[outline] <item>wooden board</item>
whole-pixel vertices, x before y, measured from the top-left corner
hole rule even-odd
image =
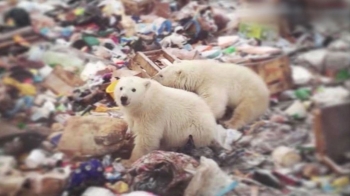
[[[261,76],[265,82],[267,84],[271,94],[276,94],[291,88],[293,87],[293,83],[291,74],[291,70],[289,62],[289,58],[284,55],[273,59],[260,62],[244,64],[246,66],[250,68]]]
[[[42,83],[44,87],[49,89],[55,93],[59,95],[65,95],[69,94],[74,91],[74,86],[76,87],[82,84],[81,82],[82,82],[80,78],[78,76],[72,77],[70,82],[66,81],[68,80],[67,75],[65,70],[64,70],[58,66],[58,67],[53,70],[48,77],[46,77],[43,83]]]
[[[10,52],[12,52],[8,49],[11,48],[13,46],[19,46],[13,39],[14,36],[19,35],[25,39],[25,40],[31,44],[44,40],[45,38],[41,36],[42,35],[36,33],[32,27],[25,27],[16,30],[5,33],[0,35],[0,55],[6,55]]]
[[[128,68],[132,70],[139,71],[140,69],[145,71],[144,77],[146,74],[150,77],[152,77],[158,73],[162,68],[166,66],[159,62],[160,59],[166,59],[171,63],[178,59],[177,58],[170,54],[165,51],[166,50],[160,49],[162,50],[156,50],[144,52],[137,52],[136,56],[133,58],[129,64]]]
[[[316,150],[319,155],[328,157],[337,163],[341,164],[346,162],[345,153],[350,153],[350,123],[349,119],[350,115],[350,101],[345,103],[339,104],[331,106],[324,107],[316,110],[314,113],[313,130],[315,134],[316,142]]]

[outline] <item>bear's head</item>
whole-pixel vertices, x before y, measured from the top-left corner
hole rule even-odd
[[[130,76],[128,77],[122,77],[118,82],[114,90],[114,98],[118,106],[127,107],[131,107],[140,104],[144,100],[145,94],[147,90],[150,86],[151,85],[151,81],[147,79],[143,79],[139,77],[134,76]]]
[[[165,86],[191,91],[195,91],[197,84],[199,80],[197,76],[195,76],[199,73],[194,70],[195,67],[189,67],[187,62],[183,61],[180,61],[182,62],[171,64],[173,65],[169,65],[161,70],[154,76],[152,78],[161,84]]]

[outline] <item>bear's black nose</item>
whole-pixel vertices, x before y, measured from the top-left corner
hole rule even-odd
[[[125,96],[121,96],[121,98],[120,99],[122,104],[125,104],[126,103],[128,98]]]

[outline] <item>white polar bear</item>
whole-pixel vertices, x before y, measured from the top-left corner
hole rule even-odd
[[[217,120],[222,120],[225,116],[225,112],[229,109],[234,111],[232,118],[224,123],[227,126],[234,129],[237,129],[253,121],[265,112],[269,105],[269,91],[265,83],[260,76],[248,68],[243,66],[218,62],[211,60],[182,60],[184,61],[177,62],[163,69],[152,78],[166,86],[194,92],[204,99],[211,109]]]
[[[132,76],[121,78],[115,88],[114,93],[115,101],[121,108],[130,129],[135,135],[135,146],[129,159],[129,163],[134,161],[153,150],[161,149],[166,150],[183,146],[187,142],[189,135],[193,136],[195,143],[197,147],[210,145],[214,140],[222,144],[221,131],[226,131],[223,127],[217,124],[215,118],[210,109],[204,101],[200,97],[193,93],[178,89],[171,88],[163,86],[157,82],[152,80]]]

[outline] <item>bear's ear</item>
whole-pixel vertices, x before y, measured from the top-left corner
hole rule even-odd
[[[151,85],[151,82],[150,81],[146,81],[145,80],[144,85],[146,89],[150,87],[149,86]]]

